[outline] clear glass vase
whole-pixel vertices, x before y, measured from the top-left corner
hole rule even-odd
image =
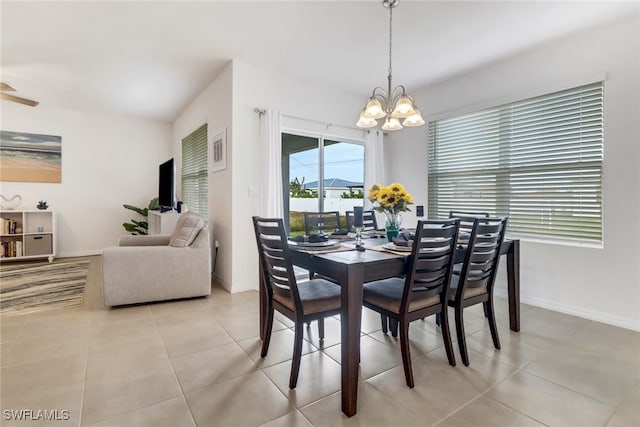
[[[401,224],[402,220],[400,213],[396,213],[385,211],[386,219],[385,224],[385,228],[388,241],[392,242],[398,237]]]

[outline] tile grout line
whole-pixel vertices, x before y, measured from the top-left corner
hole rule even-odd
[[[87,380],[87,376],[89,364],[89,350],[92,334],[92,326],[94,314],[92,309],[88,310],[91,314],[91,322],[89,326],[89,331],[87,337],[85,362],[82,386],[82,389],[79,412],[80,410],[78,426],[82,426],[83,416],[83,412],[85,404],[85,396]],[[91,258],[89,271],[87,275],[87,280],[84,291],[83,298],[86,296],[89,286],[91,286],[89,280],[89,273],[97,268],[98,259]],[[96,281],[98,280],[96,275]],[[83,301],[83,303],[87,301]],[[100,266],[101,268],[101,261]]]
[[[187,407],[192,421],[194,426],[198,426],[192,409],[186,397],[184,389],[177,376],[173,362],[170,356],[166,347],[166,344],[159,329],[157,321],[156,316],[150,308],[149,308],[155,327],[156,331],[161,342],[166,356],[168,360],[176,382],[180,390],[180,395],[185,403]],[[154,404],[162,403],[160,402],[155,402]],[[164,400],[169,400],[174,398]]]
[[[520,372],[525,368],[521,367],[501,380],[484,391],[479,393],[473,398],[446,416],[435,424],[433,425],[436,426],[442,423],[446,420],[450,418],[465,408],[472,403],[483,397],[493,400],[493,401],[502,405],[515,412],[535,421],[536,422],[545,425],[547,425],[538,420],[534,419],[526,414],[523,413],[516,409],[511,407],[505,403],[492,398],[492,397],[487,394],[497,386],[508,380]]]

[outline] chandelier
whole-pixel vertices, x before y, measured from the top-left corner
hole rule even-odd
[[[392,91],[392,10],[399,4],[399,0],[383,0],[382,5],[389,9],[389,56],[388,81],[387,92],[381,87],[376,87],[367,101],[365,106],[360,114],[359,119],[355,125],[361,128],[369,128],[377,126],[379,119],[384,119],[383,130],[391,131],[402,129],[403,126],[412,127],[421,126],[425,124],[420,112],[417,108],[413,97],[407,93],[405,87],[401,85],[396,86]]]

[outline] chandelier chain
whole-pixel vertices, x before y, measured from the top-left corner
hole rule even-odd
[[[398,130],[403,128],[403,126],[413,127],[422,126],[425,122],[415,104],[414,98],[408,93],[403,85],[399,85],[392,89],[392,64],[393,28],[393,8],[397,6],[400,0],[383,0],[382,4],[385,8],[389,8],[389,38],[388,51],[389,59],[388,63],[387,90],[379,86],[374,89],[371,95],[367,100],[356,124],[360,128],[369,128],[377,126],[378,120],[383,119],[382,130]]]
[[[392,16],[393,6],[390,6],[389,9],[389,59],[389,63],[388,74],[389,82],[391,81],[392,71]]]

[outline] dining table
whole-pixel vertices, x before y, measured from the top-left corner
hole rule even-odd
[[[363,239],[364,250],[357,250],[352,242],[344,242],[339,249],[331,251],[306,250],[290,245],[290,254],[293,265],[309,270],[333,280],[341,286],[341,373],[342,411],[347,416],[354,416],[357,410],[358,373],[360,358],[361,321],[363,302],[363,284],[370,281],[383,279],[404,274],[407,267],[407,257],[411,254],[379,250],[386,241],[379,238]],[[501,254],[507,256],[507,282],[510,329],[517,332],[520,328],[519,298],[520,252],[518,239],[505,239],[501,247]],[[266,293],[262,284],[260,290],[260,334],[263,339],[263,329],[267,306]],[[464,256],[459,250],[457,257]]]

